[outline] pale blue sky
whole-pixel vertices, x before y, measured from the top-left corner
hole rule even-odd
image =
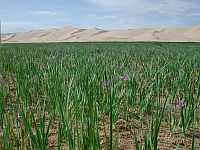
[[[200,25],[200,0],[0,0],[0,18],[2,21],[2,30],[4,33],[13,32],[18,32],[39,29],[55,27],[61,27],[69,25],[77,27],[87,28],[94,27],[102,28],[107,29],[122,29],[129,28],[152,27],[188,27],[193,26]]]

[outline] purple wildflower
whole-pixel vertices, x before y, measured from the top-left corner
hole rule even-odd
[[[130,80],[130,76],[129,78],[128,74],[125,74],[123,77],[124,82],[125,81],[129,81]]]
[[[109,84],[109,80],[104,80],[103,83],[104,86],[108,86]]]
[[[186,109],[187,104],[185,99],[181,100],[180,99],[176,99],[176,104],[175,102],[176,110],[177,110],[181,109],[179,108]]]
[[[180,107],[180,103],[179,99],[176,99],[175,106],[177,111],[178,111]]]
[[[186,107],[186,100],[184,98],[181,102],[181,106],[184,110]]]
[[[40,65],[40,70],[43,71],[45,70],[45,64],[43,63],[41,64]]]

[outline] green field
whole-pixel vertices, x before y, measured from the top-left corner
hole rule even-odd
[[[133,43],[129,42],[100,42],[98,43],[73,43],[29,44],[2,44],[0,52],[0,149],[35,149],[33,150],[54,149],[94,150],[103,149],[138,150],[142,149],[146,150],[157,149],[200,149],[200,43],[179,43],[137,42]]]

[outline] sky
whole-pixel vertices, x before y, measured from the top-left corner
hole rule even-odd
[[[2,23],[2,32],[5,33],[21,32],[35,30],[39,29],[54,28],[68,26],[73,26],[81,28],[89,28],[94,27],[106,29],[125,29],[147,27],[188,27],[200,25],[200,0],[0,0],[0,19]]]

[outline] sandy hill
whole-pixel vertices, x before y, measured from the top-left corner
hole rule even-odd
[[[7,43],[19,43],[42,42],[68,42],[80,41],[78,42],[87,41],[162,41],[166,42],[170,41],[177,42],[187,42],[189,41],[200,42],[200,26],[197,26],[189,28],[142,28],[138,29],[116,30],[105,30],[97,28],[92,28],[88,29],[76,28],[71,26],[67,26],[63,28],[55,28],[44,30],[39,30],[27,32],[22,32],[9,34],[5,34],[1,35],[2,37],[2,42]]]

